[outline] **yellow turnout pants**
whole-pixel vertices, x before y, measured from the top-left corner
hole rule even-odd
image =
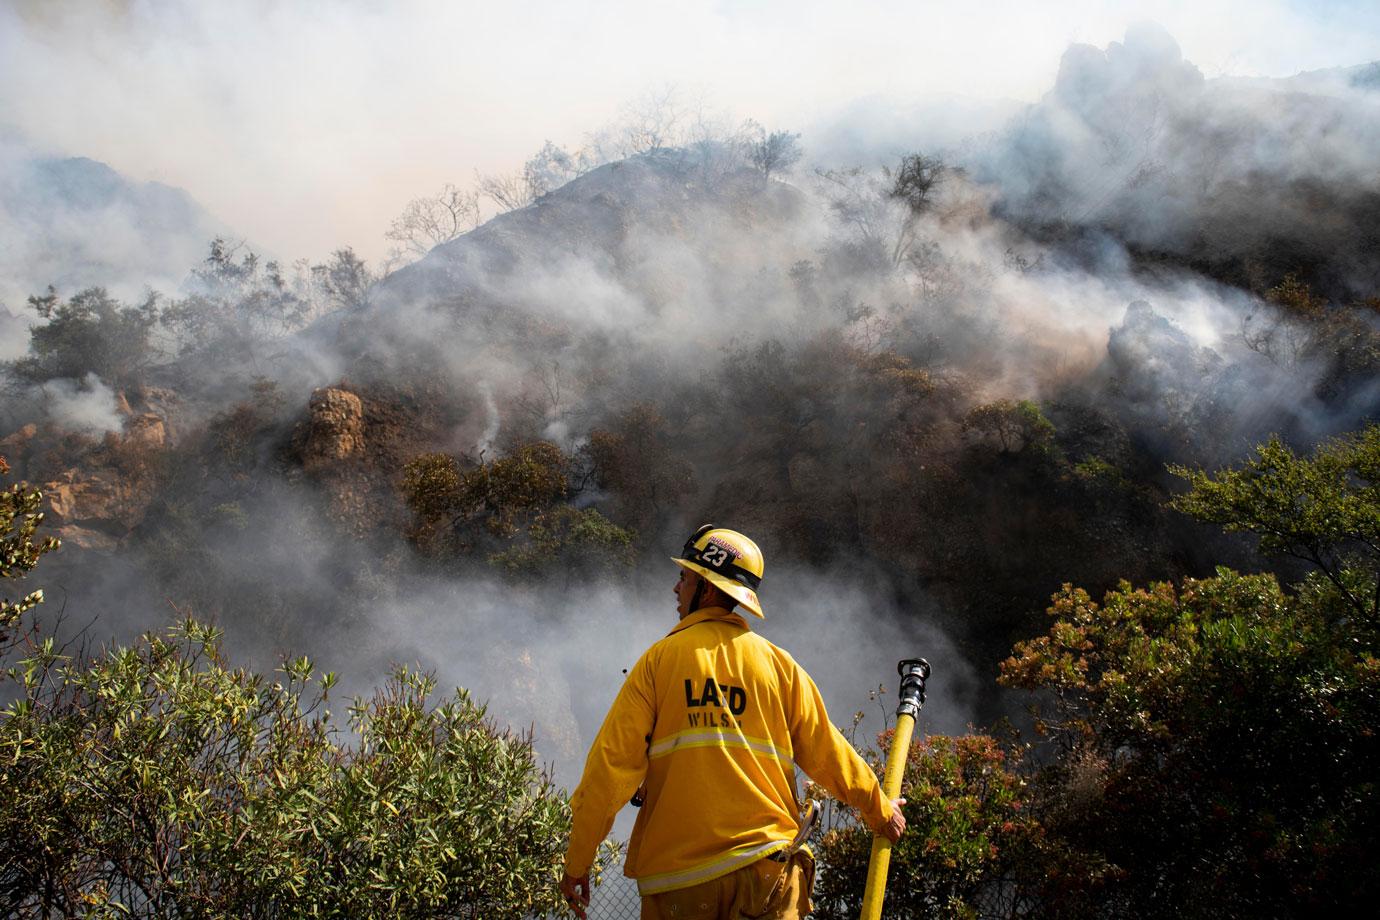
[[[725,876],[687,888],[642,897],[641,920],[802,920],[811,910],[810,896],[814,872],[813,860],[806,852],[796,852],[788,864],[765,858]]]

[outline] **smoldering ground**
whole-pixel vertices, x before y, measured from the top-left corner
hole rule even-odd
[[[306,652],[345,676],[344,695],[376,684],[392,661],[415,661],[488,700],[499,722],[535,728],[537,748],[568,785],[626,667],[673,623],[668,552],[702,519],[752,532],[768,550],[765,633],[794,653],[819,682],[836,721],[863,710],[862,737],[881,727],[881,708],[866,697],[879,683],[893,688],[895,658],[921,653],[936,665],[925,728],[955,733],[980,716],[977,697],[993,662],[965,660],[971,646],[954,634],[960,614],[887,567],[870,565],[863,536],[885,531],[890,509],[855,487],[865,456],[882,453],[891,425],[914,422],[914,450],[884,472],[898,476],[955,466],[981,438],[958,428],[963,409],[994,400],[1085,398],[1126,424],[1151,460],[1228,461],[1283,423],[1298,444],[1351,427],[1374,413],[1373,387],[1328,400],[1316,394],[1317,368],[1305,360],[1287,365],[1246,345],[1242,324],[1271,310],[1255,291],[1200,273],[1186,257],[1146,263],[1144,246],[1191,252],[1201,220],[1188,165],[1153,172],[1154,186],[1178,192],[1155,210],[1144,187],[1124,178],[1069,235],[1038,231],[1088,209],[1088,175],[1105,185],[1123,164],[1103,168],[1099,150],[1142,124],[1142,104],[1173,108],[1176,135],[1210,129],[1224,107],[1253,126],[1262,117],[1201,96],[1212,93],[1158,37],[1137,33],[1105,60],[1132,58],[1103,104],[1097,80],[1083,82],[1088,110],[1071,110],[1064,91],[1088,55],[1075,51],[1055,97],[994,142],[996,152],[964,174],[948,163],[923,207],[910,208],[890,194],[893,176],[871,169],[771,181],[748,168],[729,140],[610,163],[437,249],[369,290],[366,299],[274,344],[253,366],[226,364],[207,352],[160,369],[165,380],[194,380],[175,426],[187,437],[228,417],[256,375],[275,383],[281,403],[252,434],[244,467],[216,467],[190,452],[182,489],[215,498],[161,506],[126,534],[114,555],[60,555],[49,570],[75,623],[97,616],[91,635],[127,637],[165,622],[181,587],[214,600],[198,613],[221,621],[235,655],[269,668],[279,653]],[[345,535],[324,508],[323,483],[305,474],[291,444],[314,386],[350,385],[371,399],[411,401],[402,441],[409,453],[436,450],[488,459],[520,442],[546,437],[573,453],[636,404],[659,405],[686,450],[675,499],[646,517],[641,564],[622,582],[506,583],[473,564],[458,575],[414,564],[402,520],[380,520],[370,540]],[[1232,175],[1309,175],[1343,195],[1369,195],[1374,177],[1340,152],[1313,173],[1304,144],[1267,144],[1269,161],[1256,165],[1239,146],[1216,167]],[[877,376],[913,369],[917,388],[956,404],[914,421],[860,369],[892,355]],[[800,506],[814,493],[847,498],[819,518],[786,520],[792,539],[771,531],[787,491]],[[1357,122],[1341,139],[1349,146],[1369,136],[1370,99],[1349,89],[1335,98]],[[1252,212],[1257,237],[1297,226],[1297,210]],[[1363,286],[1373,265],[1338,260],[1326,276]],[[964,557],[928,578],[995,578]],[[389,456],[377,479],[394,492],[403,457]],[[590,487],[579,501],[611,510],[619,496]],[[1112,131],[1086,113],[1129,106]],[[1185,109],[1154,100],[1190,90],[1199,100]],[[1029,175],[1049,163],[1053,180]]]

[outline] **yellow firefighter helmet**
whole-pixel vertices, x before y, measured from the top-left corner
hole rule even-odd
[[[742,606],[758,617],[764,617],[757,594],[764,570],[764,563],[761,551],[755,542],[738,532],[706,524],[697,529],[685,543],[681,557],[673,557],[673,561],[683,568],[700,575],[732,597]]]

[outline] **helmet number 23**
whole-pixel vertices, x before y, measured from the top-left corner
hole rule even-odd
[[[729,553],[722,547],[711,544],[702,551],[701,558],[707,563],[715,568],[719,568],[729,561]]]

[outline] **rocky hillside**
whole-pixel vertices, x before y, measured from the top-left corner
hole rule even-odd
[[[1332,292],[1331,277],[1360,284],[1377,263],[1360,242],[1322,264],[1288,235],[1241,236],[1242,258],[1261,279],[1238,278],[1193,242],[1215,215],[1197,204],[1199,148],[1182,147],[1183,167],[1126,174],[1145,154],[1115,147],[1127,123],[1154,125],[1151,166],[1229,105],[1162,36],[1136,32],[1117,48],[1071,50],[1052,93],[1005,139],[1014,161],[965,170],[918,150],[879,169],[842,169],[769,180],[728,143],[658,151],[603,166],[446,244],[373,286],[344,262],[336,309],[302,329],[292,289],[231,255],[208,291],[165,312],[114,302],[57,302],[28,362],[12,366],[23,398],[0,406],[5,452],[21,475],[44,487],[69,549],[52,566],[93,605],[118,596],[109,619],[140,628],[157,623],[168,599],[245,628],[253,652],[309,645],[373,670],[396,657],[479,674],[500,697],[511,681],[483,650],[512,628],[516,651],[575,680],[604,680],[563,650],[601,641],[633,656],[631,632],[586,635],[576,597],[600,591],[602,610],[659,610],[665,586],[629,588],[699,523],[712,519],[761,536],[782,602],[829,662],[859,634],[858,658],[890,657],[893,637],[924,629],[927,642],[951,650],[954,729],[1010,708],[989,677],[1016,638],[1033,634],[1050,594],[1070,580],[1093,589],[1208,572],[1219,562],[1292,569],[1171,513],[1164,504],[1179,485],[1166,466],[1234,463],[1273,432],[1300,448],[1364,424],[1380,404],[1380,330],[1368,302]],[[1316,227],[1343,234],[1351,212],[1322,197]],[[1249,174],[1287,198],[1291,181],[1268,158]],[[1154,239],[1136,228],[1151,189],[1164,211]],[[1293,162],[1300,148],[1265,131],[1262,148]],[[1211,195],[1244,176],[1234,152]],[[1158,121],[1155,99],[1195,100]],[[1254,126],[1260,113],[1245,107],[1231,116]],[[1253,212],[1268,229],[1281,215]]]

